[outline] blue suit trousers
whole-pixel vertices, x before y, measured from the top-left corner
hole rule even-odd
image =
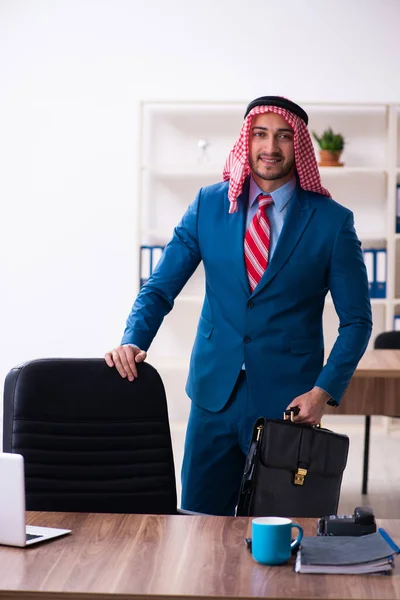
[[[250,443],[254,423],[260,415],[259,408],[252,403],[246,376],[246,371],[242,370],[227,404],[219,412],[212,412],[192,403],[186,436],[184,457],[182,469],[182,508],[214,515],[233,516],[236,505],[246,457]]]

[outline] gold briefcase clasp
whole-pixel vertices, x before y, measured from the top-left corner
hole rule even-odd
[[[303,485],[304,483],[304,479],[307,474],[307,469],[299,468],[295,474],[294,479],[294,483],[297,485]]]

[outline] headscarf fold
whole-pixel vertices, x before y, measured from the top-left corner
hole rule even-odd
[[[230,203],[229,213],[237,212],[237,198],[241,194],[245,180],[252,171],[248,160],[249,150],[249,137],[254,116],[268,112],[273,112],[282,116],[294,131],[294,141],[295,163],[300,185],[304,190],[316,192],[331,198],[329,191],[322,186],[316,158],[309,131],[306,124],[300,117],[281,107],[270,105],[263,105],[254,107],[245,118],[238,138],[226,161],[223,172],[223,181],[229,180],[228,196]]]

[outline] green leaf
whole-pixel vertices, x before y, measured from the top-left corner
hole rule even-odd
[[[345,143],[344,137],[339,133],[334,133],[331,127],[329,127],[325,130],[324,130],[321,136],[318,136],[316,132],[312,130],[312,135],[319,145],[322,150],[340,151],[343,150]]]

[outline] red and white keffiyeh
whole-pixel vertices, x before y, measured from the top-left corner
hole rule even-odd
[[[254,116],[262,113],[273,112],[281,115],[294,131],[294,140],[295,162],[300,185],[304,190],[316,192],[331,198],[329,191],[322,186],[316,158],[309,131],[304,121],[299,117],[286,109],[270,105],[255,106],[244,120],[239,136],[226,161],[223,172],[223,181],[229,180],[228,196],[230,203],[229,213],[237,212],[237,198],[241,194],[244,182],[251,171],[248,159],[249,149],[249,137],[252,121]]]

